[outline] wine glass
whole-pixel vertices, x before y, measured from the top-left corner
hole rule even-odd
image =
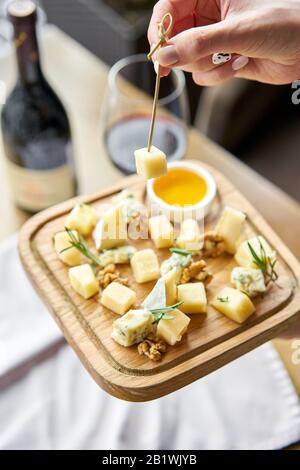
[[[102,123],[104,143],[108,154],[113,163],[125,174],[135,173],[134,151],[147,146],[150,125],[156,76],[152,62],[147,60],[146,54],[137,54],[118,61],[109,71],[107,92],[102,109]],[[184,156],[187,145],[187,124],[189,120],[189,115],[185,85],[185,76],[181,70],[172,70],[170,75],[161,79],[160,92],[152,144],[166,154],[169,161],[179,160]]]

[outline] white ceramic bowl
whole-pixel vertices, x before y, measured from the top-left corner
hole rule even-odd
[[[201,219],[209,213],[216,194],[217,188],[215,180],[208,170],[200,165],[189,162],[180,161],[168,163],[168,169],[180,168],[192,171],[200,176],[205,180],[207,187],[207,192],[204,198],[196,204],[183,207],[182,206],[170,205],[156,195],[153,186],[155,179],[152,179],[147,182],[147,194],[150,205],[154,208],[153,212],[166,214],[172,221],[180,222],[187,218],[192,218]]]

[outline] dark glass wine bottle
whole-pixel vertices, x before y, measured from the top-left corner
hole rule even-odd
[[[36,5],[30,0],[15,0],[8,5],[8,16],[14,28],[14,33],[18,71],[18,79],[15,87],[9,96],[2,110],[1,120],[4,149],[6,155],[8,174],[11,184],[14,198],[17,205],[30,212],[36,212],[69,198],[76,193],[76,182],[72,150],[70,126],[66,112],[61,102],[52,89],[45,78],[41,69],[39,49],[36,31],[37,15]]]

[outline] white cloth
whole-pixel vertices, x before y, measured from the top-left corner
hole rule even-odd
[[[164,398],[147,403],[126,403],[109,396],[98,387],[85,370],[71,349],[66,345],[52,349],[52,355],[29,369],[19,379],[9,382],[0,380],[0,449],[199,449],[278,449],[300,440],[300,411],[299,400],[286,371],[271,344],[266,344],[207,377]],[[21,273],[16,251],[16,241],[13,237],[0,250],[0,340],[2,359],[2,377],[13,376],[18,364],[41,355],[37,352],[54,344],[62,345],[61,338],[53,321]]]

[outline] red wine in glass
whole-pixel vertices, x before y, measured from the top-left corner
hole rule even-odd
[[[105,141],[108,153],[112,161],[123,173],[128,174],[136,173],[134,154],[135,150],[142,148],[147,146],[147,142],[151,119],[151,114],[132,114],[118,121],[106,130]],[[153,139],[153,145],[160,149],[166,154],[168,161],[172,161],[181,159],[186,151],[187,141],[185,126],[172,117],[163,116],[158,116],[156,120]]]

